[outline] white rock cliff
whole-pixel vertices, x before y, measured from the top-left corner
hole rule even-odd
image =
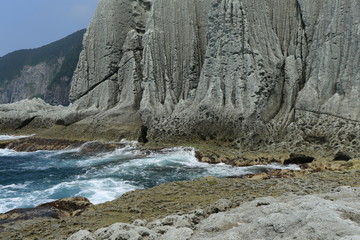
[[[274,144],[278,147],[300,149],[307,148],[315,150],[320,146],[334,150],[341,149],[356,155],[354,150],[360,146],[360,2],[349,0],[318,1],[298,0],[100,0],[97,10],[84,38],[84,47],[73,78],[70,96],[73,103],[71,111],[84,111],[91,108],[93,114],[78,114],[78,119],[84,118],[76,126],[91,124],[94,130],[100,124],[102,130],[114,125],[112,132],[115,136],[117,129],[142,128],[143,137],[155,141],[162,141],[178,139],[190,140],[219,140],[254,149]],[[122,131],[121,136],[127,135]]]

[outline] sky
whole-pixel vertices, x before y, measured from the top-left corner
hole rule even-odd
[[[0,57],[5,55],[13,51],[23,49],[37,48],[67,36],[74,32],[87,27],[92,19],[98,0],[0,0]]]

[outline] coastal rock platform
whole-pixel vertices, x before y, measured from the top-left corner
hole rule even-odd
[[[171,215],[161,219],[150,222],[136,220],[132,224],[116,223],[108,227],[99,229],[92,233],[86,230],[82,230],[70,236],[67,240],[79,240],[92,239],[96,240],[109,239],[143,239],[210,240],[267,239],[338,239],[343,240],[360,239],[360,204],[357,200],[360,196],[360,188],[340,187],[327,194],[298,196],[291,194],[277,198],[271,197],[259,198],[249,202],[242,203],[239,207],[229,210],[232,203],[228,200],[222,199],[212,206],[212,214],[205,218],[205,210],[199,209],[183,215]]]
[[[331,192],[336,193],[339,186],[360,187],[360,171],[339,172],[325,171],[291,178],[252,179],[244,178],[222,178],[208,177],[195,180],[169,183],[148,189],[129,192],[117,199],[103,204],[92,206],[79,216],[56,219],[48,218],[38,218],[0,225],[1,232],[0,239],[67,239],[73,234],[81,230],[86,230],[94,234],[99,228],[107,228],[117,222],[132,224],[135,220],[140,219],[149,223],[167,216],[176,215],[182,216],[193,213],[199,209],[203,209],[203,215],[199,220],[204,219],[215,213],[233,208],[245,206],[257,208],[252,205],[258,202],[266,204],[259,204],[259,210],[268,207],[278,206],[284,202],[281,206],[306,200],[303,204],[304,208],[307,202],[320,199],[325,207],[332,204],[326,197],[308,196],[314,194],[326,194]],[[189,233],[201,239],[200,232],[191,233],[188,229],[172,229],[177,232],[184,232],[184,236]],[[356,214],[356,211],[350,210],[342,217],[351,224],[351,211]],[[331,210],[330,216],[340,215],[338,210]],[[355,209],[356,201],[348,200],[354,205],[344,205]],[[219,225],[219,232],[231,229]],[[334,233],[333,238],[318,238],[321,239],[342,239]],[[358,234],[347,230],[339,234]],[[192,224],[183,226],[194,231]],[[269,217],[276,212],[269,211],[265,214]],[[260,212],[256,213],[253,217],[261,218]],[[277,234],[272,227],[268,227],[273,234]],[[340,205],[342,200],[338,199],[336,206]],[[300,226],[306,226],[305,218]],[[214,232],[208,232],[205,234],[216,234],[215,228]],[[286,231],[293,231],[289,225]],[[345,190],[340,190],[341,194],[345,194]],[[355,190],[353,194],[358,194]],[[316,206],[312,206],[316,211]],[[347,213],[348,218],[344,217]],[[349,235],[340,235],[344,237]]]

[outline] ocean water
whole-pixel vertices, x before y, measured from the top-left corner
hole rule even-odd
[[[229,176],[238,176],[266,171],[273,168],[292,169],[298,169],[297,165],[284,166],[278,165],[243,167],[234,167],[223,164],[212,165],[198,162],[195,157],[195,151],[191,148],[178,148],[166,149],[146,155],[136,149],[134,142],[129,142],[127,147],[110,152],[98,154],[82,154],[79,149],[56,151],[18,152],[8,149],[0,149],[0,214],[15,208],[33,207],[40,204],[62,198],[73,196],[83,196],[88,198],[92,203],[97,204],[112,200],[131,190],[147,188],[167,182],[183,180],[192,180],[199,177],[210,176],[224,177]],[[0,139],[11,138],[11,136],[0,136]]]

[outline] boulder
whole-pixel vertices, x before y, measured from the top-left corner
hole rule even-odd
[[[98,229],[98,230],[94,232],[94,235],[99,239],[113,239],[134,240],[139,240],[144,239],[153,240],[157,239],[157,234],[153,231],[148,228],[140,226],[136,226],[131,224],[121,223],[115,223],[110,226],[105,228]]]
[[[13,222],[23,220],[38,218],[55,218],[57,219],[62,217],[73,216],[77,216],[93,205],[87,198],[83,197],[70,197],[39,205],[33,208],[22,208],[14,209],[5,213],[6,214],[1,214],[0,219],[0,224]]]
[[[208,213],[212,213],[223,212],[231,208],[232,206],[232,202],[230,200],[226,199],[219,199],[218,201],[208,207],[207,210]]]
[[[191,237],[193,233],[193,231],[192,229],[183,227],[184,228],[175,228],[171,229],[168,231],[163,235],[158,239],[160,240],[189,240]]]
[[[68,240],[97,240],[96,236],[90,232],[86,230],[80,230],[69,237]]]
[[[45,208],[53,208],[61,210],[65,215],[74,216],[79,215],[85,210],[93,205],[87,198],[78,196],[79,197],[72,197],[60,199],[55,201],[43,204],[38,206],[40,208],[44,207]]]

